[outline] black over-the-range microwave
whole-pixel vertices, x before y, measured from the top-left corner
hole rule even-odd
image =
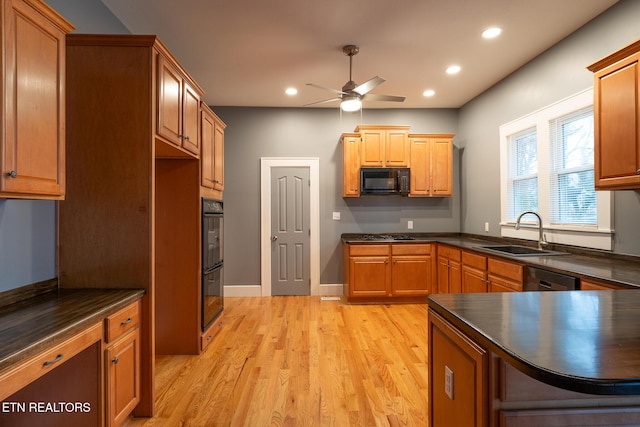
[[[360,168],[361,186],[360,191],[361,195],[389,195],[394,194],[406,196],[410,193],[410,168]]]

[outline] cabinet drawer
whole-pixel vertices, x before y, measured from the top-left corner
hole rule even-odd
[[[111,342],[130,330],[138,326],[139,322],[139,300],[122,309],[105,319],[105,339],[107,343]]]
[[[365,245],[349,245],[349,252],[350,256],[359,256],[378,255],[382,255],[386,256],[389,255],[389,245],[387,244],[382,245],[376,244],[367,244]]]
[[[523,267],[522,265],[496,259],[492,258],[488,258],[488,273],[494,275],[510,279],[521,283],[523,280]]]
[[[93,344],[100,341],[102,337],[102,323],[97,323],[72,337],[53,347],[44,351],[38,355],[29,358],[26,362],[8,370],[0,375],[0,382],[2,386],[0,389],[0,401],[1,401],[40,377],[46,374]]]
[[[485,271],[487,268],[487,257],[466,251],[462,251],[462,262],[464,265],[472,267],[482,271]]]
[[[451,260],[458,261],[458,263],[461,259],[461,251],[462,250],[451,247],[443,245],[439,245],[438,248],[438,254],[439,256],[443,256],[450,259]]]
[[[392,255],[427,255],[431,254],[431,244],[394,244],[390,246]]]

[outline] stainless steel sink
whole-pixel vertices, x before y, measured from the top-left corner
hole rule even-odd
[[[516,257],[535,256],[541,256],[564,255],[569,253],[564,252],[545,250],[519,245],[488,245],[486,246],[479,246],[480,248]]]

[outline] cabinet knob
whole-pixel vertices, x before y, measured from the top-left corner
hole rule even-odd
[[[113,360],[112,358],[112,363],[117,364],[119,362],[119,358],[116,356]]]
[[[639,168],[636,172],[639,176],[640,174],[640,170]]]
[[[190,137],[188,135],[183,138],[189,141],[190,139]]]
[[[15,178],[17,177],[17,173],[14,169],[13,171],[8,172],[6,175],[11,178]],[[640,169],[638,172],[640,173]]]

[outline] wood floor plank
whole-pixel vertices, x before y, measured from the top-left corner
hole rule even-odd
[[[340,301],[325,301],[317,297],[287,297],[226,298],[223,326],[204,353],[199,356],[158,356],[156,362],[156,416],[152,418],[132,418],[124,425],[128,427],[175,426],[359,426],[427,426],[427,308],[425,304],[369,305],[347,305]]]

